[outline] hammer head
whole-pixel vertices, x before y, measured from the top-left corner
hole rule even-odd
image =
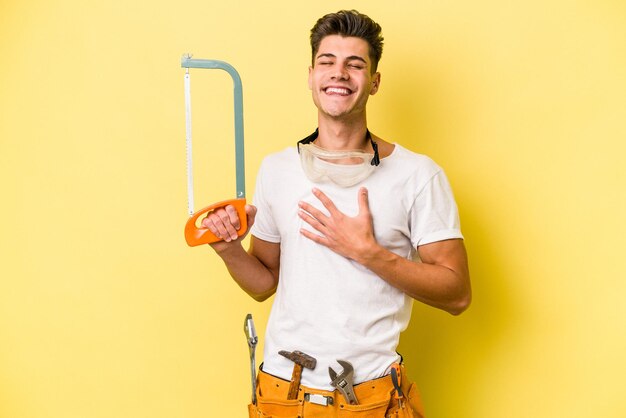
[[[310,369],[314,369],[316,366],[316,359],[300,351],[296,351],[290,352],[284,350],[280,350],[279,354],[287,358],[297,364],[303,367]]]

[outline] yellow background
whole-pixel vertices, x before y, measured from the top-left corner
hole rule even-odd
[[[253,302],[231,281],[219,260],[206,248],[187,248],[182,237],[186,203],[182,53],[228,61],[238,69],[243,80],[248,197],[252,196],[256,171],[264,154],[290,146],[313,130],[316,118],[305,80],[309,61],[308,30],[323,13],[355,7],[381,23],[387,43],[381,64],[382,88],[370,103],[370,130],[433,158],[446,169],[458,199],[472,270],[474,301],[469,311],[457,318],[417,304],[401,346],[412,377],[420,383],[429,418],[626,417],[624,374],[626,367],[625,169],[626,109],[626,7],[621,0],[575,1],[317,1],[150,1],[4,0],[0,2],[0,418],[197,417],[244,417],[249,394],[248,353],[242,326],[245,313],[252,312],[262,335],[270,305]],[[193,76],[197,206],[233,196],[232,89],[227,73],[196,70]]]

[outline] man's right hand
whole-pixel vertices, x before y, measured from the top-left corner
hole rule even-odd
[[[216,210],[209,213],[201,222],[202,226],[208,229],[217,237],[224,240],[210,244],[215,251],[219,252],[231,247],[233,243],[239,243],[248,233],[254,222],[257,210],[256,206],[250,205],[246,205],[245,210],[247,217],[247,224],[248,228],[246,232],[239,237],[238,232],[241,227],[241,223],[237,212],[231,204],[227,206]]]

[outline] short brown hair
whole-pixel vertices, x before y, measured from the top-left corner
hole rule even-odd
[[[357,37],[366,41],[369,46],[369,55],[372,62],[372,72],[376,71],[378,63],[382,56],[383,42],[382,30],[381,26],[365,15],[355,10],[341,10],[336,13],[331,13],[324,16],[319,19],[311,30],[310,38],[312,53],[312,65],[314,65],[316,55],[319,49],[320,44],[323,38],[330,35],[339,35],[345,37]]]

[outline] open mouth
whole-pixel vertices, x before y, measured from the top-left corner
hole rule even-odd
[[[346,96],[352,94],[352,90],[342,87],[328,87],[324,89],[324,92],[329,95],[333,95]]]

